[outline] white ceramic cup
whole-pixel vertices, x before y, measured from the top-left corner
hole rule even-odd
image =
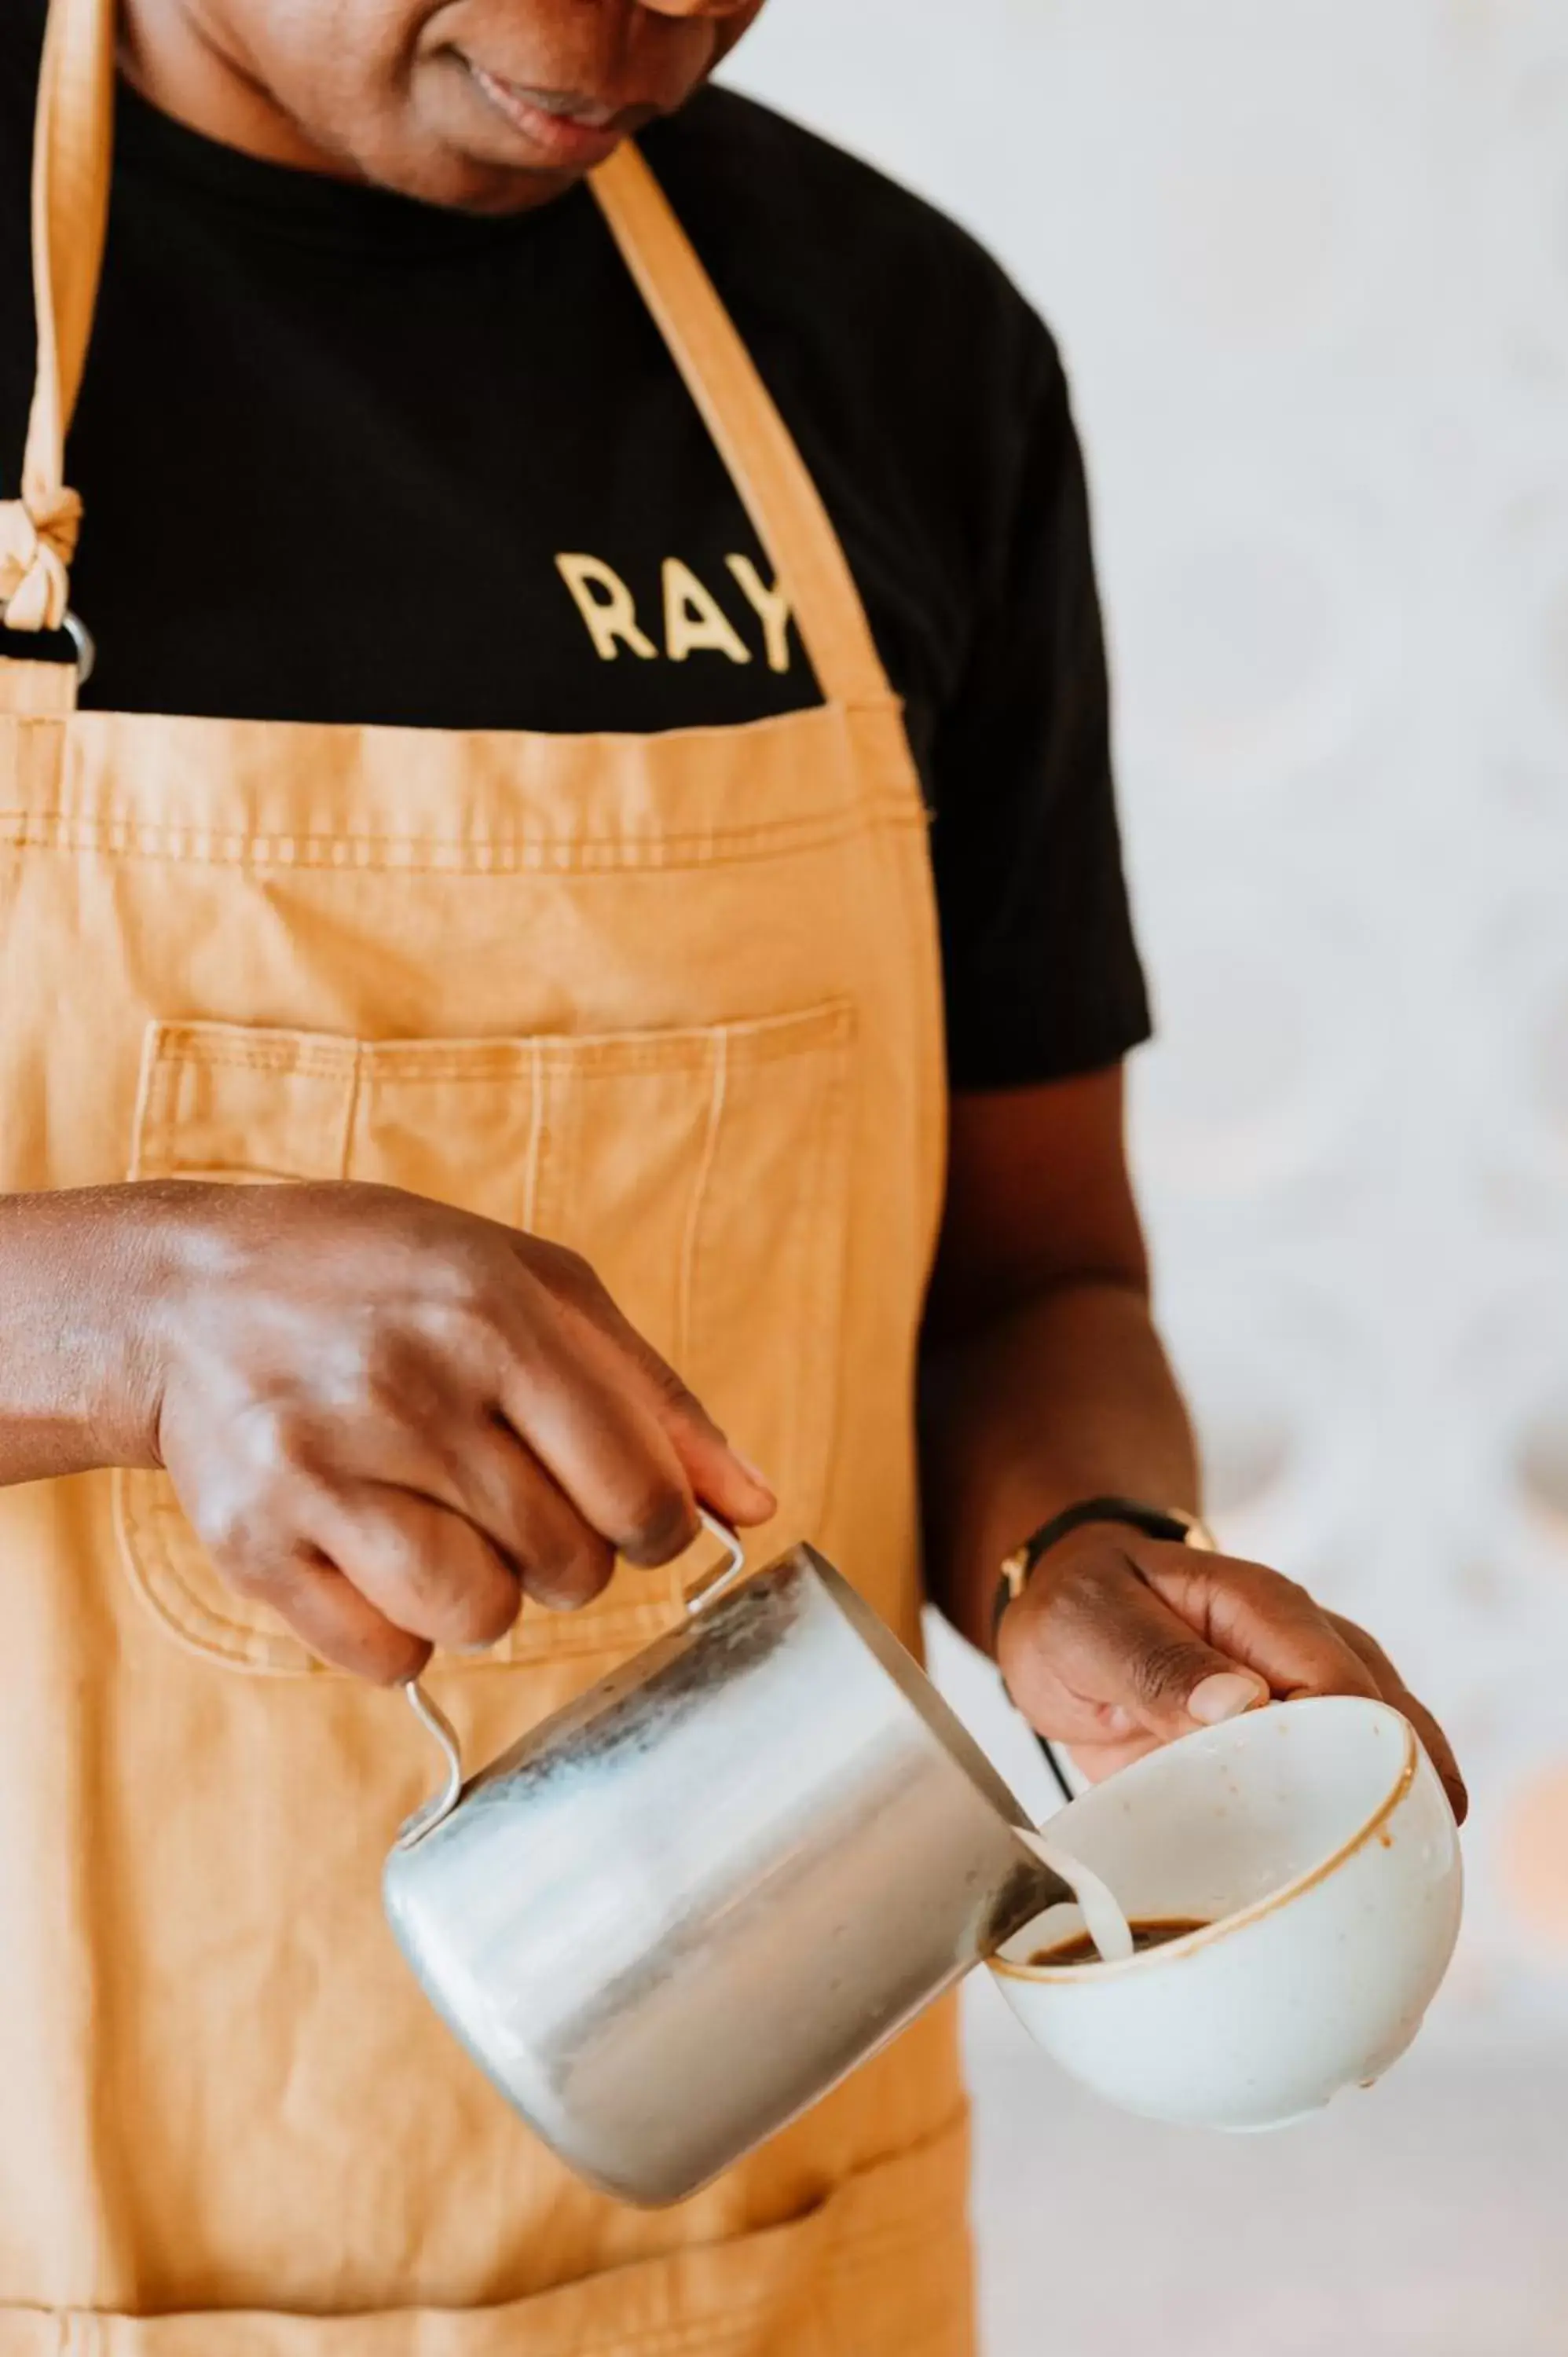
[[[1122,2108],[1165,2121],[1242,2131],[1283,2126],[1326,2104],[1339,2089],[1375,2081],[1411,2044],[1453,1954],[1463,1903],[1457,1827],[1440,1781],[1405,1719],[1389,1707],[1357,1698],[1319,1698],[1274,1706],[1181,1739],[1083,1795],[1049,1822],[1049,1839],[1102,1877],[1132,1920],[1201,1918],[1207,1927],[1119,1964],[1032,1967],[1028,1957],[1073,1937],[1083,1919],[1066,1906],[1042,1915],[1007,1943],[991,1966],[1008,2002],[1036,2040],[1073,2076]]]

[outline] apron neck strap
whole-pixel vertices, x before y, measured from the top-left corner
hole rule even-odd
[[[81,382],[91,332],[106,224],[113,124],[114,9],[112,0],[50,0],[38,90],[32,186],[32,257],[37,332],[37,370],[19,500],[0,503],[0,615],[12,630],[59,629],[68,609],[69,573],[81,520],[81,502],[64,481],[64,445]]]
[[[812,478],[724,305],[641,153],[628,140],[592,177],[593,190],[618,246],[731,476],[788,597],[822,693],[833,704],[865,704],[888,699],[890,690],[854,576]]]
[[[834,704],[886,700],[889,688],[850,567],[811,475],[718,296],[642,156],[629,141],[593,178],[594,192],[624,259],[720,452],[782,584],[823,694]],[[38,357],[19,500],[0,503],[0,617],[15,630],[58,629],[65,619],[81,503],[64,481],[64,448],[90,339],[107,220],[113,101],[114,0],[50,0],[38,90],[32,187],[32,253]]]

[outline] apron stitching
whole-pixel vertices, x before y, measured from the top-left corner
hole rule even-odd
[[[199,1022],[153,1022],[147,1028],[154,1037],[150,1051],[159,1068],[190,1065],[202,1069],[228,1067],[338,1083],[349,1076],[349,1068],[361,1043],[340,1036],[304,1032],[274,1033],[256,1026],[234,1032],[221,1024]]]
[[[128,1180],[136,1181],[143,1176],[145,1135],[152,1117],[153,1096],[159,1067],[156,1048],[161,1028],[155,1020],[147,1023],[144,1029],[141,1062],[133,1114],[131,1159],[127,1174]]]
[[[70,824],[191,840],[273,841],[290,849],[402,846],[478,851],[487,856],[498,850],[594,852],[671,845],[703,847],[770,839],[819,827],[832,834],[881,808],[924,818],[924,805],[891,786],[871,786],[859,794],[770,817],[736,818],[699,827],[619,827],[597,834],[580,830],[548,832],[523,825],[450,834],[370,826],[348,831],[224,823],[140,817],[132,810],[81,810],[50,803],[41,813]],[[0,808],[0,817],[14,819],[38,813],[27,802]],[[40,722],[36,726],[69,737],[71,732],[62,722]]]
[[[347,1072],[329,1076],[339,1081],[346,1077],[348,1084],[343,1095],[337,1157],[338,1178],[345,1181],[349,1178],[354,1133],[361,1095],[366,1052],[363,1043],[356,1041],[347,1061]]]
[[[716,1157],[727,1092],[729,1071],[729,1033],[720,1027],[710,1035],[711,1082],[703,1135],[692,1187],[682,1236],[677,1284],[673,1365],[682,1373],[692,1362],[695,1271],[703,1216]],[[679,1613],[684,1608],[684,1588],[678,1565],[671,1566],[666,1578],[671,1609]]]
[[[543,846],[548,856],[533,856],[539,846],[526,846],[524,858],[381,858],[385,851],[432,845],[412,836],[315,836],[325,856],[295,859],[295,842],[265,836],[230,836],[223,844],[178,838],[156,843],[151,827],[128,828],[61,819],[61,825],[36,831],[29,813],[20,813],[25,822],[0,834],[0,841],[19,851],[95,851],[126,860],[169,860],[185,867],[276,867],[306,875],[398,875],[403,877],[589,877],[603,875],[687,875],[712,867],[740,867],[765,860],[831,851],[865,830],[852,819],[830,834],[800,834],[789,840],[782,826],[773,836],[671,836],[595,847],[593,856],[577,856],[575,846]],[[927,822],[899,816],[890,823],[924,833]],[[450,844],[450,852],[462,855],[463,844]]]
[[[835,1168],[847,1191],[854,1157],[853,1143],[847,1139],[846,1046],[854,1032],[853,1023],[847,1023],[825,1081],[811,1185],[812,1225],[820,1231],[822,1203],[828,1188],[830,1168]],[[809,1394],[819,1426],[825,1433],[822,1459],[816,1483],[820,1513],[825,1521],[830,1513],[839,1456],[836,1444],[838,1392],[841,1375],[837,1349],[831,1355],[822,1380]],[[839,1314],[845,1295],[848,1258],[852,1246],[853,1222],[845,1206],[836,1254],[832,1264],[816,1268],[816,1331],[838,1332]],[[803,1394],[796,1392],[792,1412],[798,1420],[803,1413]],[[800,1431],[796,1431],[797,1454],[805,1457]]]
[[[938,1244],[946,1187],[947,1141],[950,1094],[946,1066],[947,1011],[942,989],[940,914],[936,904],[934,877],[929,851],[916,862],[897,856],[897,846],[890,846],[891,860],[908,922],[936,947],[936,972],[925,984],[940,1052],[919,1079],[922,1100],[922,1129],[929,1144],[933,1176],[931,1191],[925,1207],[923,1245],[928,1279]]]
[[[169,1589],[202,1623],[202,1641],[230,1656],[256,1665],[274,1663],[286,1653],[292,1659],[295,1641],[231,1620],[188,1581],[177,1558],[184,1534],[177,1529],[166,1538],[157,1525],[169,1512],[159,1486],[167,1478],[142,1469],[120,1469],[115,1476],[132,1564],[139,1584],[163,1622],[188,1645],[196,1641],[193,1634],[177,1616],[165,1593]],[[146,1498],[148,1512],[137,1502],[139,1495]],[[145,1489],[139,1488],[135,1478],[139,1470]]]
[[[711,1040],[712,1079],[704,1134],[692,1189],[682,1247],[676,1322],[678,1367],[684,1365],[690,1356],[694,1281],[701,1222],[715,1162],[729,1081],[728,1037],[724,1030],[717,1030]]]
[[[590,759],[604,748],[618,757],[655,747],[659,759],[678,763],[686,753],[717,740],[761,741],[804,723],[826,737],[847,722],[891,720],[906,736],[907,701],[892,692],[840,696],[746,722],[698,723],[639,737],[608,732],[542,732],[524,728],[473,731],[402,726],[398,724],[241,720],[116,710],[80,712],[74,700],[75,674],[71,665],[0,656],[0,726],[60,736],[80,721],[81,733],[98,736],[121,725],[150,720],[166,728],[201,734],[231,726],[269,731],[278,742],[307,736],[324,737],[353,755],[365,747],[381,755],[401,752],[400,738],[425,745],[458,735],[498,752],[521,747],[525,762],[566,748]]]
[[[536,1037],[529,1041],[529,1062],[531,1077],[531,1101],[529,1134],[525,1152],[524,1185],[519,1224],[525,1233],[535,1230],[541,1154],[544,1134],[544,1092],[546,1084],[540,1039]]]
[[[0,810],[0,841],[14,848],[75,853],[99,851],[116,857],[172,861],[180,865],[386,873],[406,876],[575,876],[692,872],[833,849],[845,841],[886,827],[926,834],[928,823],[922,808],[901,803],[870,804],[828,826],[801,829],[788,822],[714,834],[659,835],[581,845],[565,837],[556,844],[523,844],[521,856],[496,857],[494,842],[481,856],[459,840],[374,835],[296,837],[165,827],[139,822],[93,820],[51,812]],[[378,855],[403,850],[449,851],[453,857],[389,858]],[[295,856],[301,847],[323,856]]]
[[[727,1062],[749,1069],[817,1049],[844,1038],[854,1028],[854,1001],[837,998],[782,1013],[635,1032],[537,1033],[492,1039],[360,1040],[348,1036],[228,1024],[220,1021],[151,1022],[148,1026],[149,1088],[165,1072],[186,1066],[197,1071],[232,1070],[341,1083],[358,1060],[394,1080],[489,1086],[514,1082],[521,1063],[590,1077],[698,1068],[709,1061],[714,1038],[725,1039]],[[166,1156],[174,1148],[159,1133]],[[154,1125],[150,1106],[142,1126]],[[155,1176],[162,1166],[146,1157]]]

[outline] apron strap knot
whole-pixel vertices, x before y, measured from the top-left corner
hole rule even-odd
[[[75,552],[81,519],[81,503],[76,493],[63,487],[51,495],[39,512],[22,500],[0,502],[0,615],[8,628],[18,630],[59,630],[64,625],[69,594],[69,568]]]

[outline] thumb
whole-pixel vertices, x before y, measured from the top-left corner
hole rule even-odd
[[[1130,1557],[1118,1548],[1087,1550],[1054,1582],[1037,1581],[1015,1609],[1023,1627],[1010,1651],[1009,1681],[1019,1705],[1034,1718],[1075,1722],[1060,1727],[1066,1740],[1101,1738],[1108,1721],[1122,1734],[1140,1727],[1162,1741],[1236,1717],[1270,1699],[1267,1680],[1212,1646],[1144,1583]]]
[[[1220,1663],[1217,1669],[1205,1664],[1202,1676],[1186,1692],[1185,1707],[1187,1717],[1199,1726],[1215,1726],[1242,1715],[1270,1700],[1268,1687],[1255,1674],[1242,1670],[1217,1656],[1211,1658]]]

